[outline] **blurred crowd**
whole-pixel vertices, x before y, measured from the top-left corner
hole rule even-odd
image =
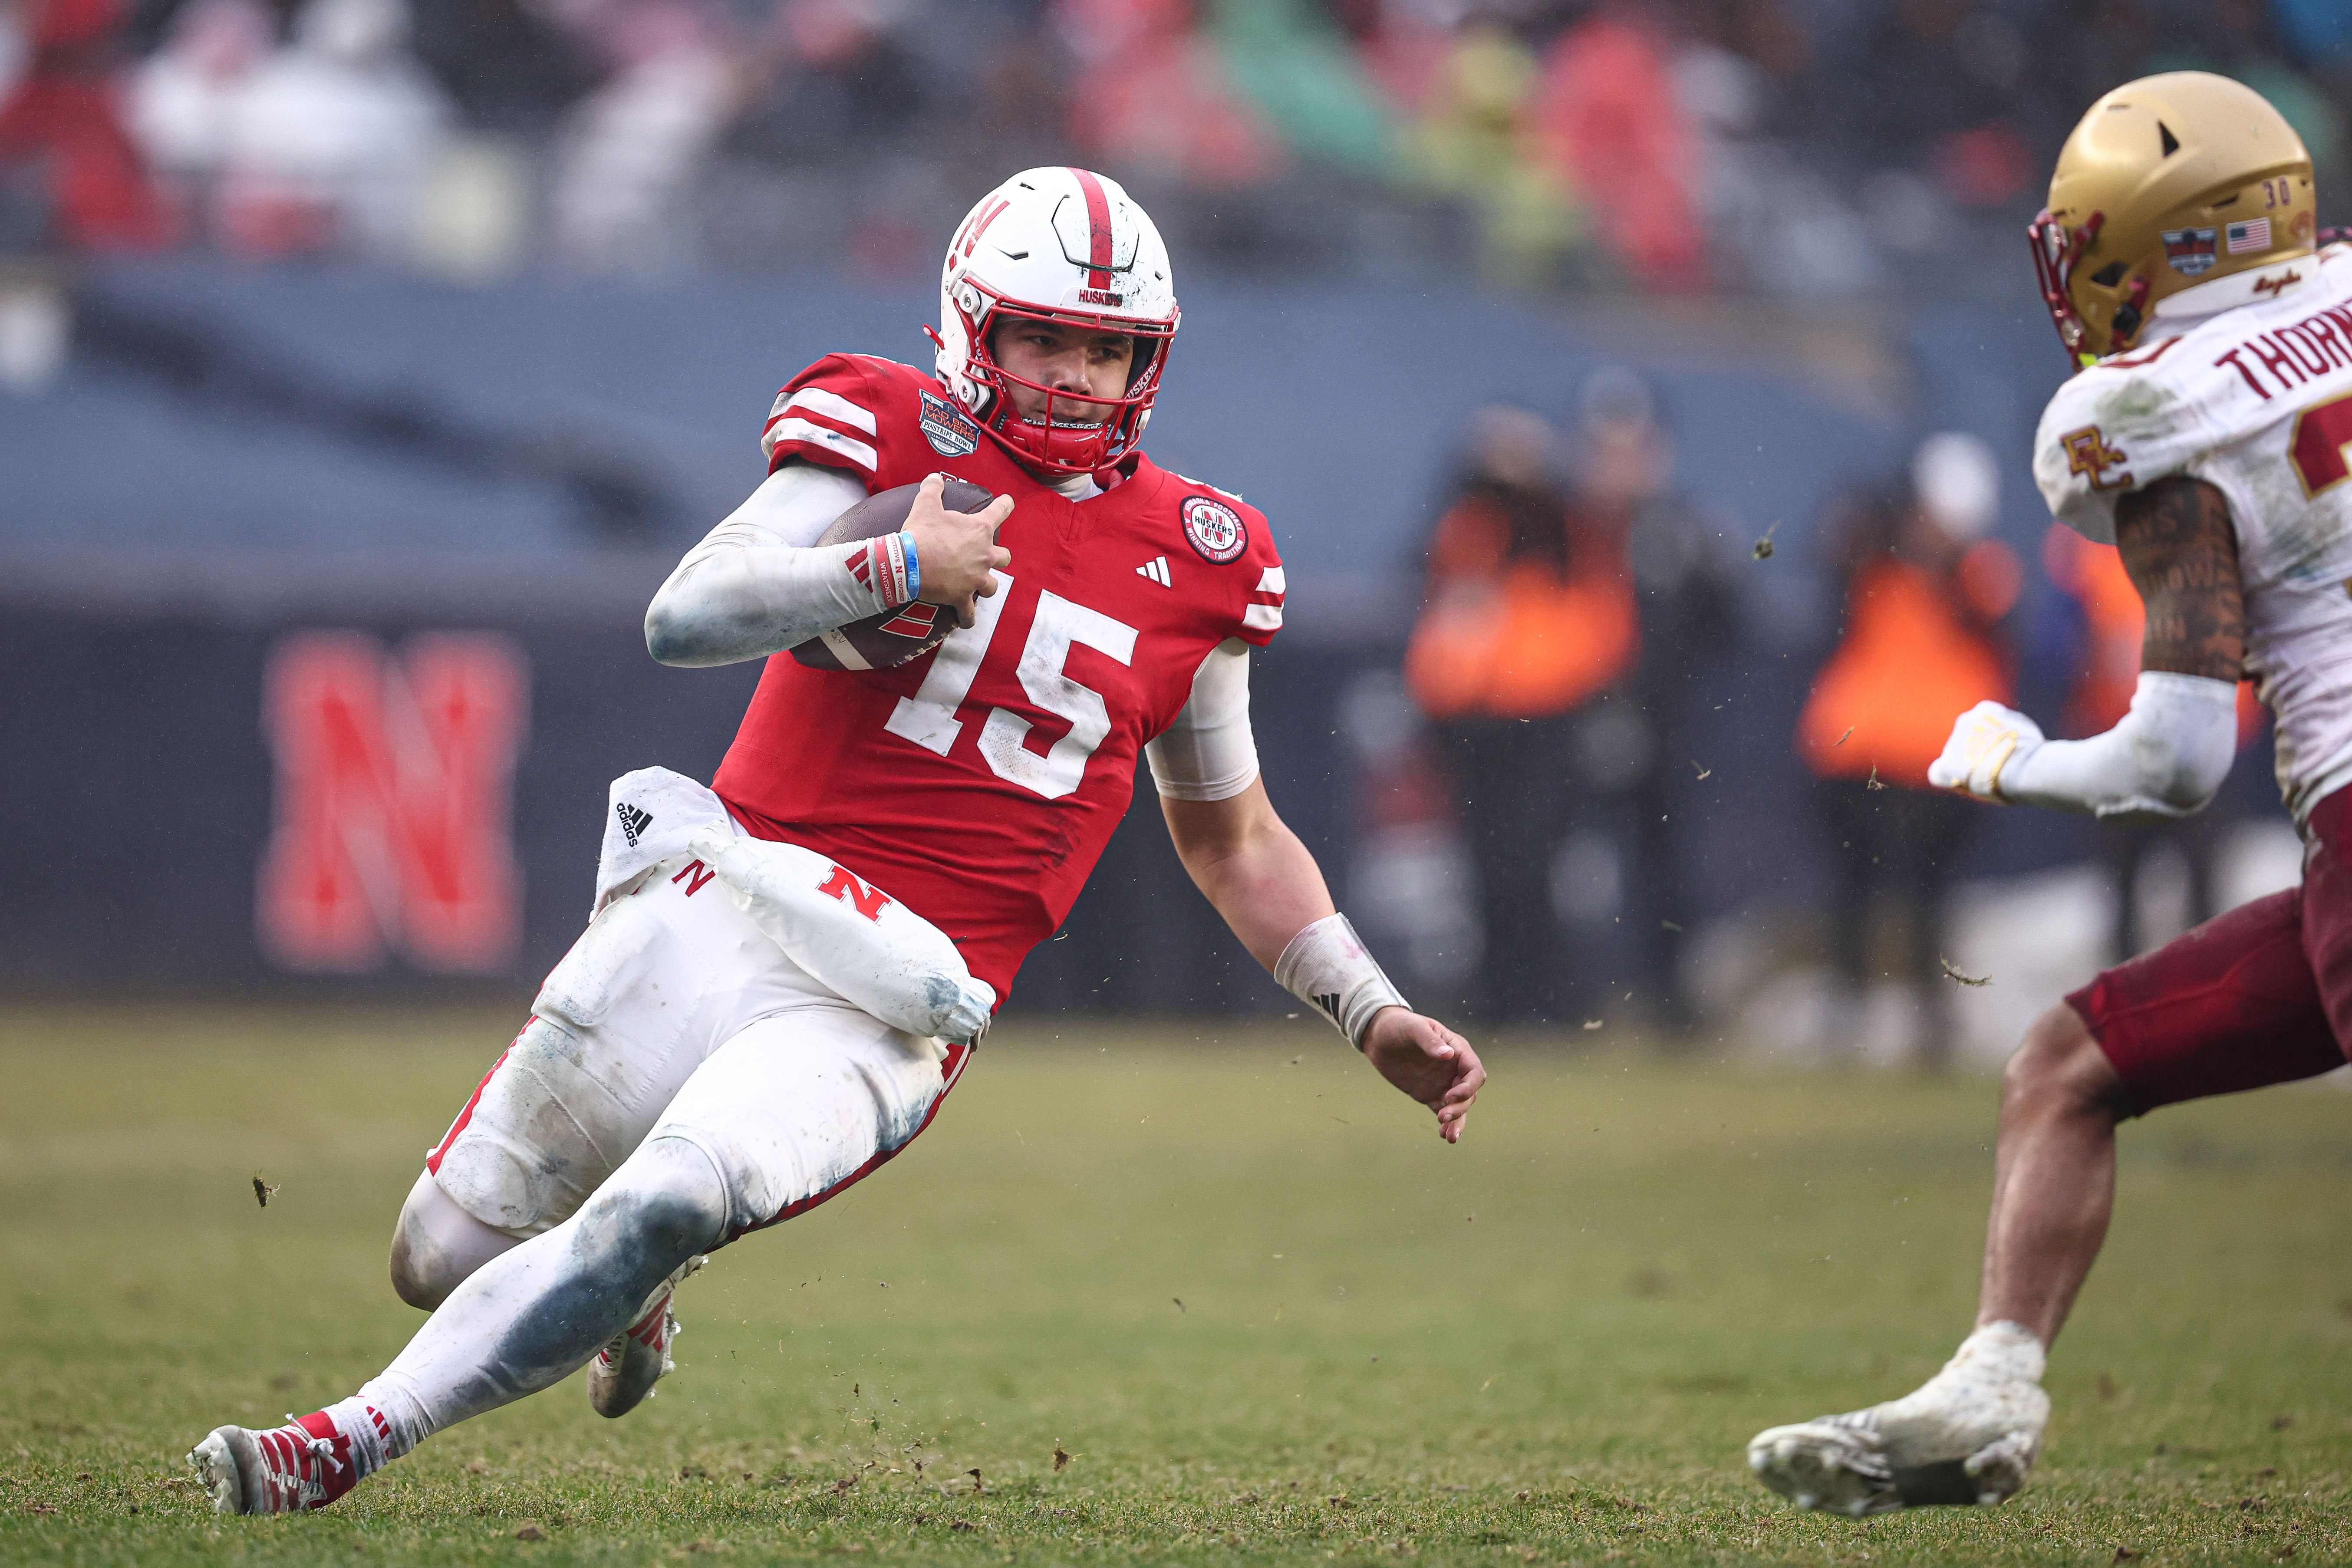
[[[1435,849],[1462,874],[1456,918],[1391,931],[1424,980],[1458,984],[1463,1009],[1488,1023],[1555,1025],[1628,1016],[1678,1035],[1699,1018],[1688,938],[1706,914],[1701,825],[1790,754],[1806,775],[1801,811],[1773,826],[1824,873],[1822,928],[1804,938],[1828,983],[1826,1037],[1854,1039],[1874,998],[1899,994],[1911,1052],[1932,1063],[1952,1057],[1957,986],[1981,983],[1951,964],[1954,885],[1993,814],[1927,780],[1957,715],[1987,700],[2052,713],[2051,734],[2075,739],[2108,731],[2128,711],[2139,667],[2145,612],[2116,551],[2051,523],[2035,563],[1999,537],[2001,461],[1982,437],[1948,430],[1922,439],[1900,471],[1846,490],[1805,533],[1835,597],[1785,711],[1771,698],[1743,731],[1720,721],[1725,707],[1759,695],[1740,670],[1742,563],[1772,559],[1772,539],[1734,541],[1673,488],[1671,419],[1643,378],[1612,366],[1586,379],[1566,430],[1525,407],[1495,404],[1472,419],[1423,553],[1421,605],[1402,665],[1406,714],[1360,745],[1360,831],[1376,863]],[[2084,824],[2110,920],[2088,942],[2115,963],[2221,910],[2217,858],[2243,803],[2225,799],[2191,819],[2158,825]],[[2186,876],[2179,909],[2151,910],[2147,869],[2164,856]],[[2259,739],[2264,712],[2247,684],[2240,692],[2240,746]],[[1424,875],[1385,911],[1444,910]],[[1777,756],[1720,755],[1737,733]],[[1708,754],[1734,775],[1710,789]]]
[[[828,261],[857,269],[922,271],[950,216],[1011,168],[1073,160],[1116,171],[1155,208],[1181,255],[1379,273],[1475,266],[1487,279],[1537,288],[1728,289],[1836,297],[1917,279],[2031,213],[2055,144],[2095,95],[2140,72],[2190,65],[2227,71],[2263,90],[2304,133],[2329,193],[2352,103],[2352,8],[2336,0],[0,0],[0,253],[210,247],[242,258],[354,253],[463,277],[540,261],[638,273],[703,264],[756,270]]]

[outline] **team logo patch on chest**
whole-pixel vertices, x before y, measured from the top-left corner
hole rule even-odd
[[[1187,499],[1181,505],[1181,518],[1186,538],[1199,554],[1212,563],[1227,563],[1240,557],[1248,546],[1247,526],[1234,510],[1207,497],[1195,496]]]
[[[2210,227],[2193,227],[2161,232],[2168,264],[2176,273],[2190,277],[2200,276],[2217,265],[2217,230]]]
[[[977,449],[982,436],[977,425],[951,402],[926,390],[920,394],[920,427],[929,444],[942,457],[957,458],[970,455]]]

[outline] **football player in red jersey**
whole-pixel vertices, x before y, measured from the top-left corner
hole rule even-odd
[[[710,1250],[822,1203],[907,1145],[936,1113],[1027,952],[1058,927],[1131,798],[1138,756],[1149,761],[1179,857],[1246,948],[1457,1139],[1486,1073],[1465,1040],[1410,1009],[1336,910],[1313,858],[1275,813],[1259,775],[1248,714],[1248,656],[1281,627],[1286,582],[1265,518],[1235,496],[1152,465],[1139,447],[1179,318],[1167,253],[1150,220],[1116,183],[1084,170],[1043,167],[1015,175],[977,205],[953,237],[943,272],[936,374],[867,355],[828,354],[784,386],[765,426],[768,480],[678,565],[647,613],[648,648],[674,666],[769,659],[738,735],[710,787],[654,767],[614,782],[591,925],[542,985],[530,1019],[466,1104],[409,1194],[393,1244],[395,1288],[433,1315],[393,1363],[352,1397],[271,1430],[218,1427],[189,1457],[221,1512],[320,1508],[434,1432],[551,1384],[587,1364],[593,1406],[623,1415],[668,1370],[674,1288]],[[879,616],[925,634],[939,613],[956,622],[934,653],[879,668],[842,629]],[[818,543],[830,523],[870,495],[921,484],[901,531],[845,543]],[[974,482],[996,498],[973,514],[943,510],[940,474]]]

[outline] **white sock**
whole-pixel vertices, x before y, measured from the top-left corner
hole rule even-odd
[[[625,1191],[618,1207],[594,1205],[485,1263],[457,1288],[355,1403],[384,1416],[388,1457],[403,1455],[431,1434],[554,1384],[582,1368],[608,1340],[643,1316],[645,1286],[626,1287],[616,1273],[615,1250],[630,1222]],[[688,1146],[680,1156],[667,1139],[655,1141],[658,1152],[641,1150],[623,1170],[673,1194],[678,1182],[700,1181],[711,1189],[695,1199],[718,1213],[724,1202],[705,1154]]]
[[[362,1479],[413,1447],[415,1442],[398,1443],[396,1421],[386,1412],[383,1400],[364,1387],[361,1394],[327,1406],[322,1412],[347,1441],[349,1458]]]
[[[2007,1320],[1979,1327],[1965,1340],[1945,1369],[1945,1373],[1965,1373],[1979,1377],[2014,1379],[2039,1384],[2046,1368],[2046,1351],[2038,1337],[2022,1325]]]

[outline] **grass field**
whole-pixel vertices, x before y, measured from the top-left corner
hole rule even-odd
[[[1937,1510],[1856,1523],[1792,1513],[1746,1477],[1741,1446],[1756,1428],[1895,1394],[1931,1373],[1968,1326],[1994,1094],[1987,1081],[1809,1075],[1528,1046],[1496,1051],[1494,1083],[1456,1150],[1319,1027],[1002,1030],[919,1145],[845,1198],[723,1254],[681,1293],[681,1371],[623,1423],[593,1417],[577,1381],[437,1438],[325,1515],[215,1521],[183,1477],[179,1453],[215,1422],[270,1423],[346,1393],[394,1352],[418,1320],[384,1284],[384,1242],[415,1168],[509,1026],[472,1013],[16,1011],[0,1015],[0,1300],[12,1331],[0,1384],[0,1560],[69,1563],[772,1561],[843,1554],[956,1562],[2029,1563],[2352,1562],[2352,1242],[2347,1239],[2352,1099],[2292,1090],[2172,1110],[2126,1131],[2118,1226],[2050,1375],[2057,1413],[2032,1489],[2000,1510]],[[258,1208],[255,1173],[281,1189]]]

